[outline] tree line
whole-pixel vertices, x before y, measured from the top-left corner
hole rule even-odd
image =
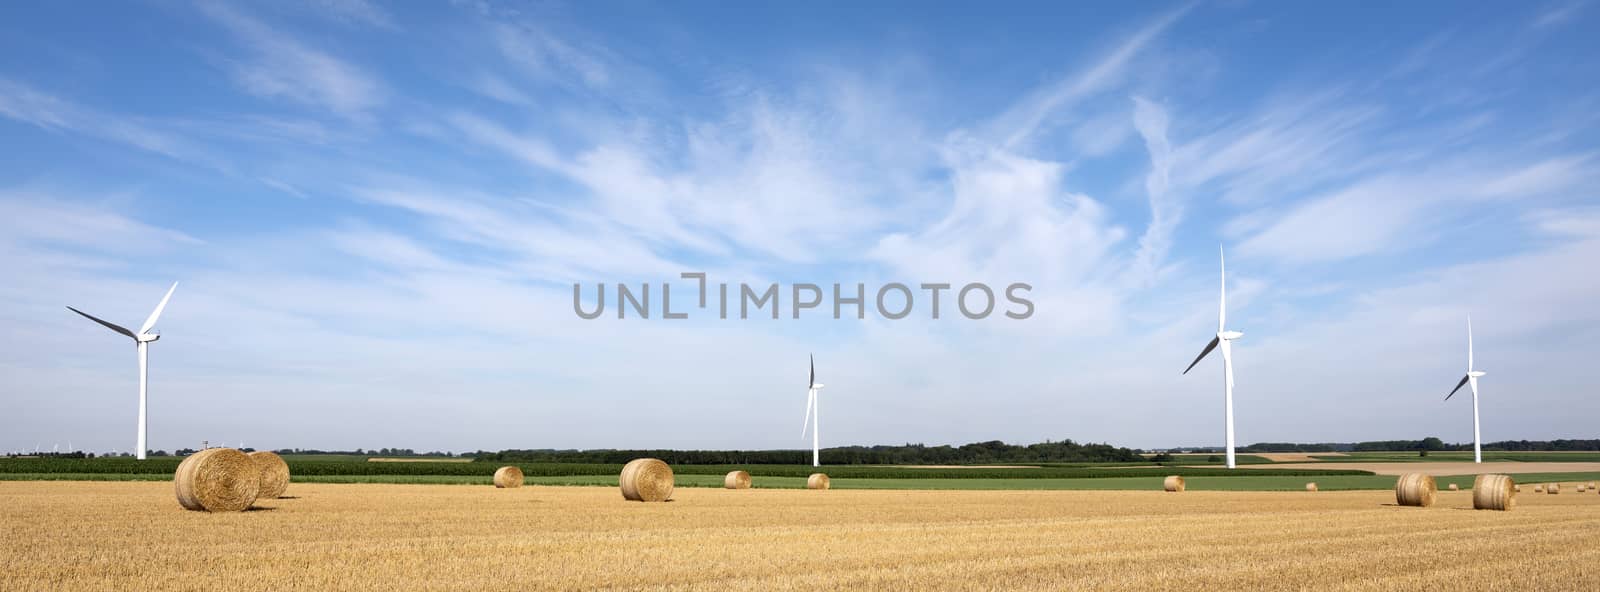
[[[1135,450],[1103,444],[1079,444],[1069,439],[1057,442],[1046,442],[1027,445],[1012,445],[997,440],[956,446],[919,444],[835,447],[822,449],[821,454],[824,464],[836,465],[1047,463],[1141,462],[1145,460]],[[488,462],[592,463],[621,464],[640,457],[658,458],[671,464],[741,465],[746,464],[810,464],[811,450],[630,450],[598,449],[594,450],[512,449],[495,452],[480,451],[472,455],[478,460]]]

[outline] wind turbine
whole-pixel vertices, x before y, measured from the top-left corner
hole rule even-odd
[[[1234,380],[1231,350],[1231,341],[1242,338],[1243,332],[1225,330],[1226,312],[1225,259],[1219,246],[1219,260],[1221,264],[1221,282],[1218,331],[1215,336],[1184,372],[1186,374],[1211,352],[1220,345],[1222,350],[1225,400],[1226,448],[1226,467],[1232,469],[1236,467],[1234,418],[1233,409],[1233,392]]]
[[[160,338],[159,332],[150,332],[163,311],[178,284],[174,283],[164,297],[136,333],[115,324],[100,319],[69,306],[67,308],[118,333],[133,339],[136,345],[139,367],[139,398],[136,458],[140,460],[146,460],[147,442],[147,350],[148,344]]]
[[[1469,348],[1468,355],[1468,365],[1467,372],[1445,399],[1447,401],[1465,385],[1469,385],[1473,398],[1474,463],[1481,463],[1481,445],[1478,397],[1478,378],[1484,376],[1487,372],[1474,370],[1471,321],[1469,314],[1467,323]]]
[[[818,391],[825,386],[815,381],[814,354],[811,358],[810,376],[808,380],[808,398],[805,422],[802,429],[802,438],[805,434],[806,428],[810,427],[813,438],[813,467],[820,467],[819,427],[820,421],[820,409],[818,405]]]

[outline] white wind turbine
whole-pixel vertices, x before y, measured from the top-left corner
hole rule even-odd
[[[1233,404],[1233,392],[1234,380],[1231,350],[1231,341],[1239,339],[1244,333],[1225,330],[1226,312],[1225,260],[1219,246],[1219,259],[1221,263],[1221,293],[1218,330],[1215,336],[1184,372],[1185,375],[1220,344],[1222,350],[1224,373],[1226,444],[1226,467],[1231,469],[1236,467],[1235,456],[1235,438]]]
[[[103,320],[68,306],[70,310],[134,340],[136,345],[139,367],[139,400],[136,449],[136,459],[146,460],[147,442],[147,350],[148,344],[160,338],[159,332],[151,332],[178,284],[175,282],[141,327],[137,334],[125,328]]]
[[[819,427],[820,421],[820,409],[818,405],[818,391],[825,386],[815,382],[814,356],[812,356],[810,374],[808,381],[808,398],[805,423],[803,423],[802,438],[809,425],[813,438],[813,467],[820,467]]]
[[[1471,321],[1469,315],[1467,323],[1469,348],[1468,355],[1468,365],[1467,372],[1445,399],[1447,402],[1462,386],[1469,385],[1473,398],[1474,463],[1481,463],[1481,443],[1479,417],[1478,390],[1478,378],[1484,376],[1487,372],[1474,370]]]

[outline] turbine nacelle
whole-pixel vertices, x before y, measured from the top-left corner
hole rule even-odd
[[[1486,371],[1468,371],[1467,376],[1474,378],[1482,377],[1482,376],[1486,375]]]
[[[153,333],[145,333],[135,337],[136,342],[143,343],[153,342],[160,339],[160,335],[157,331]]]
[[[1223,331],[1216,334],[1219,339],[1228,341],[1240,339],[1244,333],[1237,331]]]

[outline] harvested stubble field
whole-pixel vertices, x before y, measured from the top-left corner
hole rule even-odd
[[[1600,562],[1600,534],[1600,496],[1521,496],[1514,512],[1471,511],[1471,492],[1441,492],[1434,508],[1396,508],[1391,492],[1304,492],[832,491],[682,489],[666,504],[627,503],[613,488],[292,484],[288,499],[265,501],[263,510],[230,514],[187,513],[173,501],[170,482],[0,482],[0,567],[6,590],[355,589],[387,590],[758,589],[1204,589],[1564,589],[1589,577]]]

